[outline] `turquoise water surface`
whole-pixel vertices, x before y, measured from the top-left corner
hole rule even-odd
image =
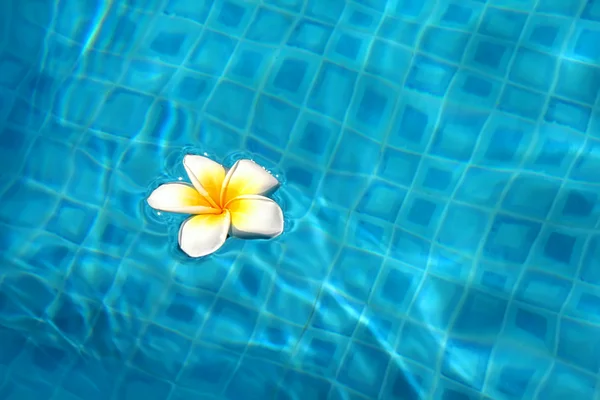
[[[600,0],[3,0],[0,11],[0,397],[4,400],[283,400],[530,400],[600,400]],[[228,166],[248,156],[281,178],[283,185],[275,197],[286,214],[286,233],[272,241],[229,240],[217,253],[202,259],[187,258],[177,247],[178,216],[160,215],[148,207],[144,199],[158,184],[186,176],[180,160],[187,153],[205,153]]]

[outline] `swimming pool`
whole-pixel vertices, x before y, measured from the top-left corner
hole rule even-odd
[[[596,0],[169,0],[77,1],[7,0],[0,11],[0,203],[2,266],[0,281],[0,399],[136,399],[159,400],[370,399],[600,399],[600,96],[600,2]],[[177,247],[178,216],[160,215],[144,202],[156,185],[186,176],[180,161],[186,153],[205,153],[227,166],[248,156],[280,178],[282,186],[275,195],[286,216],[286,232],[271,241],[229,240],[217,253],[202,259],[189,259]]]

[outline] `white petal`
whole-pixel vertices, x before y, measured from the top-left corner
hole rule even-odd
[[[227,238],[230,227],[231,218],[229,212],[225,211],[220,214],[206,215],[197,215],[190,218],[183,222],[180,228],[179,235],[179,246],[185,253],[191,257],[201,257],[212,253],[218,250],[223,244]]]
[[[283,212],[276,202],[266,197],[257,195],[245,195],[237,197],[229,202],[226,207],[231,214],[231,231],[233,236],[244,238],[272,238],[278,236],[283,232],[284,226]]]
[[[190,185],[182,183],[168,183],[160,186],[151,193],[147,200],[148,204],[153,208],[160,211],[191,214],[200,214],[221,212],[212,208],[210,203],[207,202],[204,197],[200,195],[196,189]]]
[[[195,188],[212,203],[216,208],[220,199],[220,193],[226,173],[224,167],[218,163],[206,157],[197,155],[186,155],[183,160],[183,164],[190,179]]]
[[[228,171],[224,181],[220,199],[223,205],[235,198],[239,196],[248,195],[265,195],[277,189],[279,185],[279,181],[272,175],[262,167],[251,160],[243,159],[236,162],[230,170]]]

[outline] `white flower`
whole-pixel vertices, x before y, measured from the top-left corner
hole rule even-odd
[[[213,253],[221,247],[229,235],[242,238],[274,238],[283,232],[284,223],[282,211],[278,204],[265,196],[279,188],[279,181],[263,168],[251,160],[243,159],[236,162],[231,169],[227,170],[221,165],[205,157],[196,155],[185,155],[183,164],[192,184],[177,182],[163,184],[153,191],[146,201],[153,208],[160,211],[190,214],[194,214],[182,223],[178,237],[179,246],[189,257],[200,257]]]

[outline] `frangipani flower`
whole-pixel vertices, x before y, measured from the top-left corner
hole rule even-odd
[[[218,163],[205,157],[197,155],[186,155],[183,160],[183,165],[192,184],[177,182],[163,184],[154,190],[147,200],[149,206],[159,211],[190,214],[194,214],[182,223],[178,237],[179,246],[189,257],[201,257],[214,252],[222,246],[229,235],[242,238],[274,238],[283,232],[284,223],[282,210],[276,202],[264,196],[279,188],[279,180],[253,161],[246,159],[238,160],[229,171]]]

